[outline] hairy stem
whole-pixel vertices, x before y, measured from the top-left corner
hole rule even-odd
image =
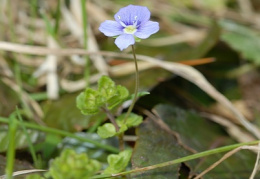
[[[106,113],[108,118],[112,124],[113,124],[116,129],[116,133],[117,132],[119,131],[119,127],[115,120],[114,116],[113,115],[106,107],[102,107],[102,110]]]
[[[124,151],[125,147],[124,146],[124,138],[123,140],[124,134],[123,133],[118,136],[119,142],[119,149],[120,151]]]
[[[116,130],[117,133],[120,129],[117,123],[116,122],[116,121],[113,115],[106,107],[102,107],[102,109],[107,115],[107,116],[112,124],[115,126]],[[119,148],[121,152],[122,150],[123,152],[124,148],[123,133],[118,136],[119,144]]]
[[[134,45],[132,45],[132,51],[134,59],[135,65],[135,71],[136,69],[135,76],[135,85],[134,98],[132,103],[128,109],[127,113],[125,117],[124,122],[125,123],[128,117],[133,109],[134,106],[137,100],[138,91],[139,87],[139,76],[138,65],[137,61],[136,56]]]

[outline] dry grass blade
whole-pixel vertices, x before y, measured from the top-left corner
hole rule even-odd
[[[135,68],[133,64],[131,63],[124,63],[122,64],[117,65],[109,68],[111,69],[109,71],[112,76],[121,76],[125,75],[132,74],[135,72]],[[139,62],[138,65],[139,71],[141,71],[156,67],[159,66],[148,62]]]
[[[79,80],[75,81],[70,81],[65,79],[61,79],[60,83],[62,88],[68,92],[74,92],[84,89],[86,86],[86,80],[84,79]],[[102,75],[103,74],[94,74],[93,76],[92,74],[89,80],[90,85],[92,83],[94,83],[98,81],[98,80]]]
[[[5,59],[0,56],[0,74],[1,74],[8,77],[13,77],[13,74],[7,63]]]
[[[167,37],[163,37],[154,39],[148,39],[145,41],[141,42],[141,43],[146,45],[149,46],[157,47],[162,46],[166,46],[175,44],[179,43],[183,43],[188,42],[188,43],[193,42],[197,42],[202,40],[205,36],[205,31],[188,31],[181,34],[171,36]]]
[[[71,12],[67,9],[65,5],[62,6],[61,11],[66,23],[68,26],[72,34],[81,42],[84,37],[83,36],[82,17],[80,13],[81,11],[81,5],[79,0],[74,0],[76,1],[72,1],[71,6]],[[105,75],[107,75],[108,74],[108,70],[107,65],[105,62],[105,60],[102,55],[96,54],[98,55],[91,55],[90,58],[95,66],[99,72]],[[99,48],[97,42],[90,26],[90,23],[88,29],[88,37],[87,41],[88,45],[87,46],[88,50],[95,51],[99,52]]]
[[[104,60],[103,56],[99,55],[91,55],[90,58],[91,58],[93,63],[96,67],[98,69],[99,73],[102,73],[104,75],[108,75],[108,68],[106,63],[105,62],[105,58]],[[90,26],[88,29],[88,50],[93,51],[97,51],[98,53],[99,49],[99,48],[96,40],[92,30]]]
[[[45,125],[41,120],[43,116],[43,112],[41,108],[38,103],[31,99],[27,93],[23,91],[21,91],[21,96],[23,101],[24,100],[29,107],[30,105],[30,108],[32,108],[34,116],[34,118],[33,118],[38,124]],[[19,86],[11,80],[8,78],[2,78],[2,80],[5,84],[18,93],[20,92]]]
[[[205,113],[201,113],[201,116],[209,119],[225,127],[230,136],[237,140],[238,141],[242,143],[245,142],[249,142],[254,140],[253,136],[244,131],[239,127],[235,124],[231,122],[227,119],[220,116],[219,116],[212,114]]]
[[[45,172],[46,170],[37,169],[33,169],[31,170],[27,170],[17,171],[13,173],[13,176],[18,176],[28,174],[37,173],[41,172]],[[6,179],[6,177],[7,176],[4,175],[0,176],[0,179]]]
[[[243,147],[239,147],[227,153],[219,160],[213,164],[201,173],[194,178],[195,179],[199,179],[207,173],[216,167],[221,163],[226,160],[226,159],[230,157],[234,154],[241,150],[246,150],[244,149],[248,150],[257,151],[259,153],[260,148],[258,147],[260,146],[241,146]],[[252,179],[251,176],[250,179]]]
[[[57,76],[57,65],[58,61],[57,56],[51,54],[47,56],[45,60],[38,68],[34,73],[33,75],[34,77],[38,77],[44,74],[46,74],[47,78],[47,94],[49,99],[54,99],[52,100],[58,99],[59,95],[58,74]],[[59,46],[53,37],[49,36],[48,37],[48,44],[49,48],[59,48]]]
[[[258,150],[257,152],[257,156],[254,168],[252,173],[250,177],[250,179],[254,179],[255,176],[259,168],[260,153],[260,150]],[[260,149],[260,144],[259,142],[258,147]]]
[[[158,59],[143,55],[137,55],[137,59],[144,61],[149,62],[174,73],[182,77],[196,85],[204,91],[210,96],[231,111],[239,122],[251,133],[259,139],[260,139],[260,133],[259,129],[245,119],[245,118],[233,105],[228,99],[214,88],[206,79],[201,73],[192,67],[185,65],[177,63],[171,62],[166,62],[158,60]],[[0,42],[0,49],[20,53],[24,53],[38,55],[47,55],[51,54],[60,55],[71,55],[75,54],[88,55],[99,54],[104,56],[124,58],[132,59],[132,56],[128,54],[118,53],[105,51],[95,52],[88,51],[81,49],[65,49],[61,50],[55,49],[49,49],[47,48],[16,44],[7,42]]]
[[[192,67],[185,65],[180,64],[171,62],[162,62],[153,58],[147,56],[139,55],[138,54],[137,58],[142,60],[152,62],[150,63],[155,63],[159,66],[172,72],[184,78],[193,83],[199,87],[214,99],[230,110],[236,117],[237,119],[245,128],[259,139],[260,137],[260,133],[259,129],[252,124],[248,122],[245,118],[233,105],[227,98],[216,90],[205,78],[201,73]]]
[[[57,76],[57,65],[58,61],[57,56],[53,55],[48,55],[46,59],[47,67],[47,90],[48,98],[53,100],[58,99],[59,95],[58,74]],[[59,48],[58,44],[56,42],[53,38],[49,36],[48,41],[48,46],[51,48]]]

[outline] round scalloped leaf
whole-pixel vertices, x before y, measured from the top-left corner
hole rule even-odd
[[[143,119],[143,117],[139,115],[132,113],[130,113],[126,121],[126,123],[125,123],[128,128],[137,126],[142,123]],[[125,118],[126,114],[125,112],[124,114],[120,115],[116,120],[118,125],[121,127],[124,123]]]
[[[117,84],[116,91],[116,95],[114,96],[108,100],[108,108],[111,109],[112,109],[119,104],[125,101],[126,99],[129,95],[129,91],[124,86],[118,85]]]
[[[97,132],[100,137],[105,139],[106,138],[112,137],[116,135],[116,129],[113,124],[109,123],[107,123],[99,127],[98,128]]]
[[[132,154],[132,150],[128,149],[127,149],[117,154],[112,154],[108,156],[108,161],[109,167],[105,169],[104,174],[109,174],[118,173],[124,170],[127,166],[131,158]]]
[[[61,154],[61,156],[52,161],[50,168],[47,174],[46,175],[56,179],[64,178],[69,179],[79,178],[84,179],[90,178],[92,176],[98,171],[101,169],[101,165],[97,160],[89,159],[89,157],[84,153],[77,154],[75,151],[70,149],[65,149]]]
[[[245,26],[237,24],[231,21],[223,21],[225,20],[221,21],[220,22],[221,27],[225,30],[223,34],[222,32],[221,39],[226,43],[232,48],[238,52],[245,58],[252,61],[253,62],[258,65],[260,64],[260,36],[258,32],[256,32]]]
[[[81,110],[82,114],[87,115],[91,115],[96,114],[99,110],[99,108],[102,103],[100,99],[99,97],[98,99],[98,92],[92,89],[88,88],[86,90],[78,95],[76,99],[77,105],[77,107]]]
[[[124,87],[119,85],[116,86],[114,82],[107,76],[102,76],[98,82],[98,90],[94,90],[90,88],[88,88],[82,93],[77,97],[77,106],[81,111],[83,114],[88,115],[92,115],[97,113],[102,106],[107,106],[110,110],[114,108],[116,106],[121,103],[127,98],[129,94],[128,90]]]
[[[107,76],[103,76],[99,79],[98,84],[98,88],[99,94],[103,97],[108,100],[109,99],[116,95],[117,91],[115,83]]]

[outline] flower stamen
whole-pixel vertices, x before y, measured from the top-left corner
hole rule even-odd
[[[121,21],[118,22],[122,25],[122,26],[126,28],[127,27],[125,23]]]
[[[119,22],[123,27],[127,27],[125,23],[121,21],[121,18],[118,14],[117,18],[118,16]]]

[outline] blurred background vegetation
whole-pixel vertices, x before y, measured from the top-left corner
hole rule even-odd
[[[108,19],[113,21],[113,16],[121,7],[131,4],[147,6],[151,12],[151,20],[160,22],[160,31],[151,37],[136,44],[136,53],[158,59],[161,63],[170,62],[191,66],[203,74],[208,81],[221,93],[256,127],[260,122],[260,75],[259,71],[260,59],[260,0],[254,0],[123,0],[63,0],[30,0],[26,1],[16,0],[0,0],[0,117],[10,117],[15,111],[16,106],[20,108],[24,120],[37,124],[83,135],[81,131],[87,131],[87,136],[92,139],[96,139],[95,131],[98,126],[106,120],[104,114],[100,113],[98,117],[84,117],[76,107],[75,98],[87,85],[94,86],[101,75],[110,75],[118,84],[125,85],[133,93],[134,85],[134,67],[131,60],[120,57],[120,52],[114,44],[114,39],[105,37],[98,29],[100,23]],[[243,129],[232,113],[216,99],[209,95],[201,85],[194,85],[196,78],[188,81],[182,73],[176,74],[160,66],[140,61],[140,91],[150,91],[151,95],[140,98],[134,111],[146,116],[145,111],[155,110],[169,128],[179,134],[183,143],[193,149],[184,152],[185,154],[208,149],[237,142],[246,142],[255,139],[251,133]],[[87,151],[91,153],[90,157],[97,158],[102,161],[107,154],[92,146],[70,140],[64,142],[63,137],[31,130],[30,133],[32,142],[37,143],[36,150],[42,157],[42,167],[46,167],[49,159],[57,155],[59,147],[68,145],[80,151]],[[133,166],[144,166],[169,159],[183,156],[183,150],[176,155],[171,155],[171,147],[167,148],[163,145],[158,145],[158,150],[165,149],[165,156],[142,162],[138,160],[140,153],[152,154],[141,140],[148,140],[149,132],[157,129],[153,121],[137,129],[139,142],[135,150]],[[233,174],[249,176],[254,163],[254,155],[242,153],[238,158],[231,160],[229,164],[219,169],[218,174],[228,171]],[[33,47],[44,47],[58,49],[84,49],[97,52],[97,54],[88,56],[75,54],[65,56],[53,55],[36,55],[33,48],[30,53],[24,51],[25,44],[27,48]],[[21,130],[17,138],[18,159],[29,162],[24,168],[31,167],[32,161],[24,135]],[[7,147],[7,124],[0,123],[0,157],[4,157]],[[221,156],[217,156],[209,162],[201,161],[200,168],[194,164],[189,164],[195,173],[200,171]],[[172,139],[172,133],[164,134],[158,132],[158,141]],[[110,56],[102,55],[101,51],[112,51],[119,55]],[[242,131],[242,134],[229,132],[234,127]],[[222,117],[222,121],[213,120],[212,115]],[[236,166],[230,167],[234,163],[244,163],[246,166]],[[232,178],[228,173],[226,177],[223,173],[218,178]],[[134,131],[130,131],[129,135],[135,138]],[[135,144],[134,140],[128,143],[131,147]],[[205,118],[210,118],[215,122],[210,122]],[[0,161],[0,171],[4,168]],[[111,144],[115,141],[102,141]],[[132,52],[128,48],[125,53]],[[23,46],[14,46],[16,43]],[[13,50],[8,49],[10,44]],[[208,114],[203,116],[202,112]],[[142,129],[148,131],[144,133]],[[157,145],[153,143],[148,145]]]

